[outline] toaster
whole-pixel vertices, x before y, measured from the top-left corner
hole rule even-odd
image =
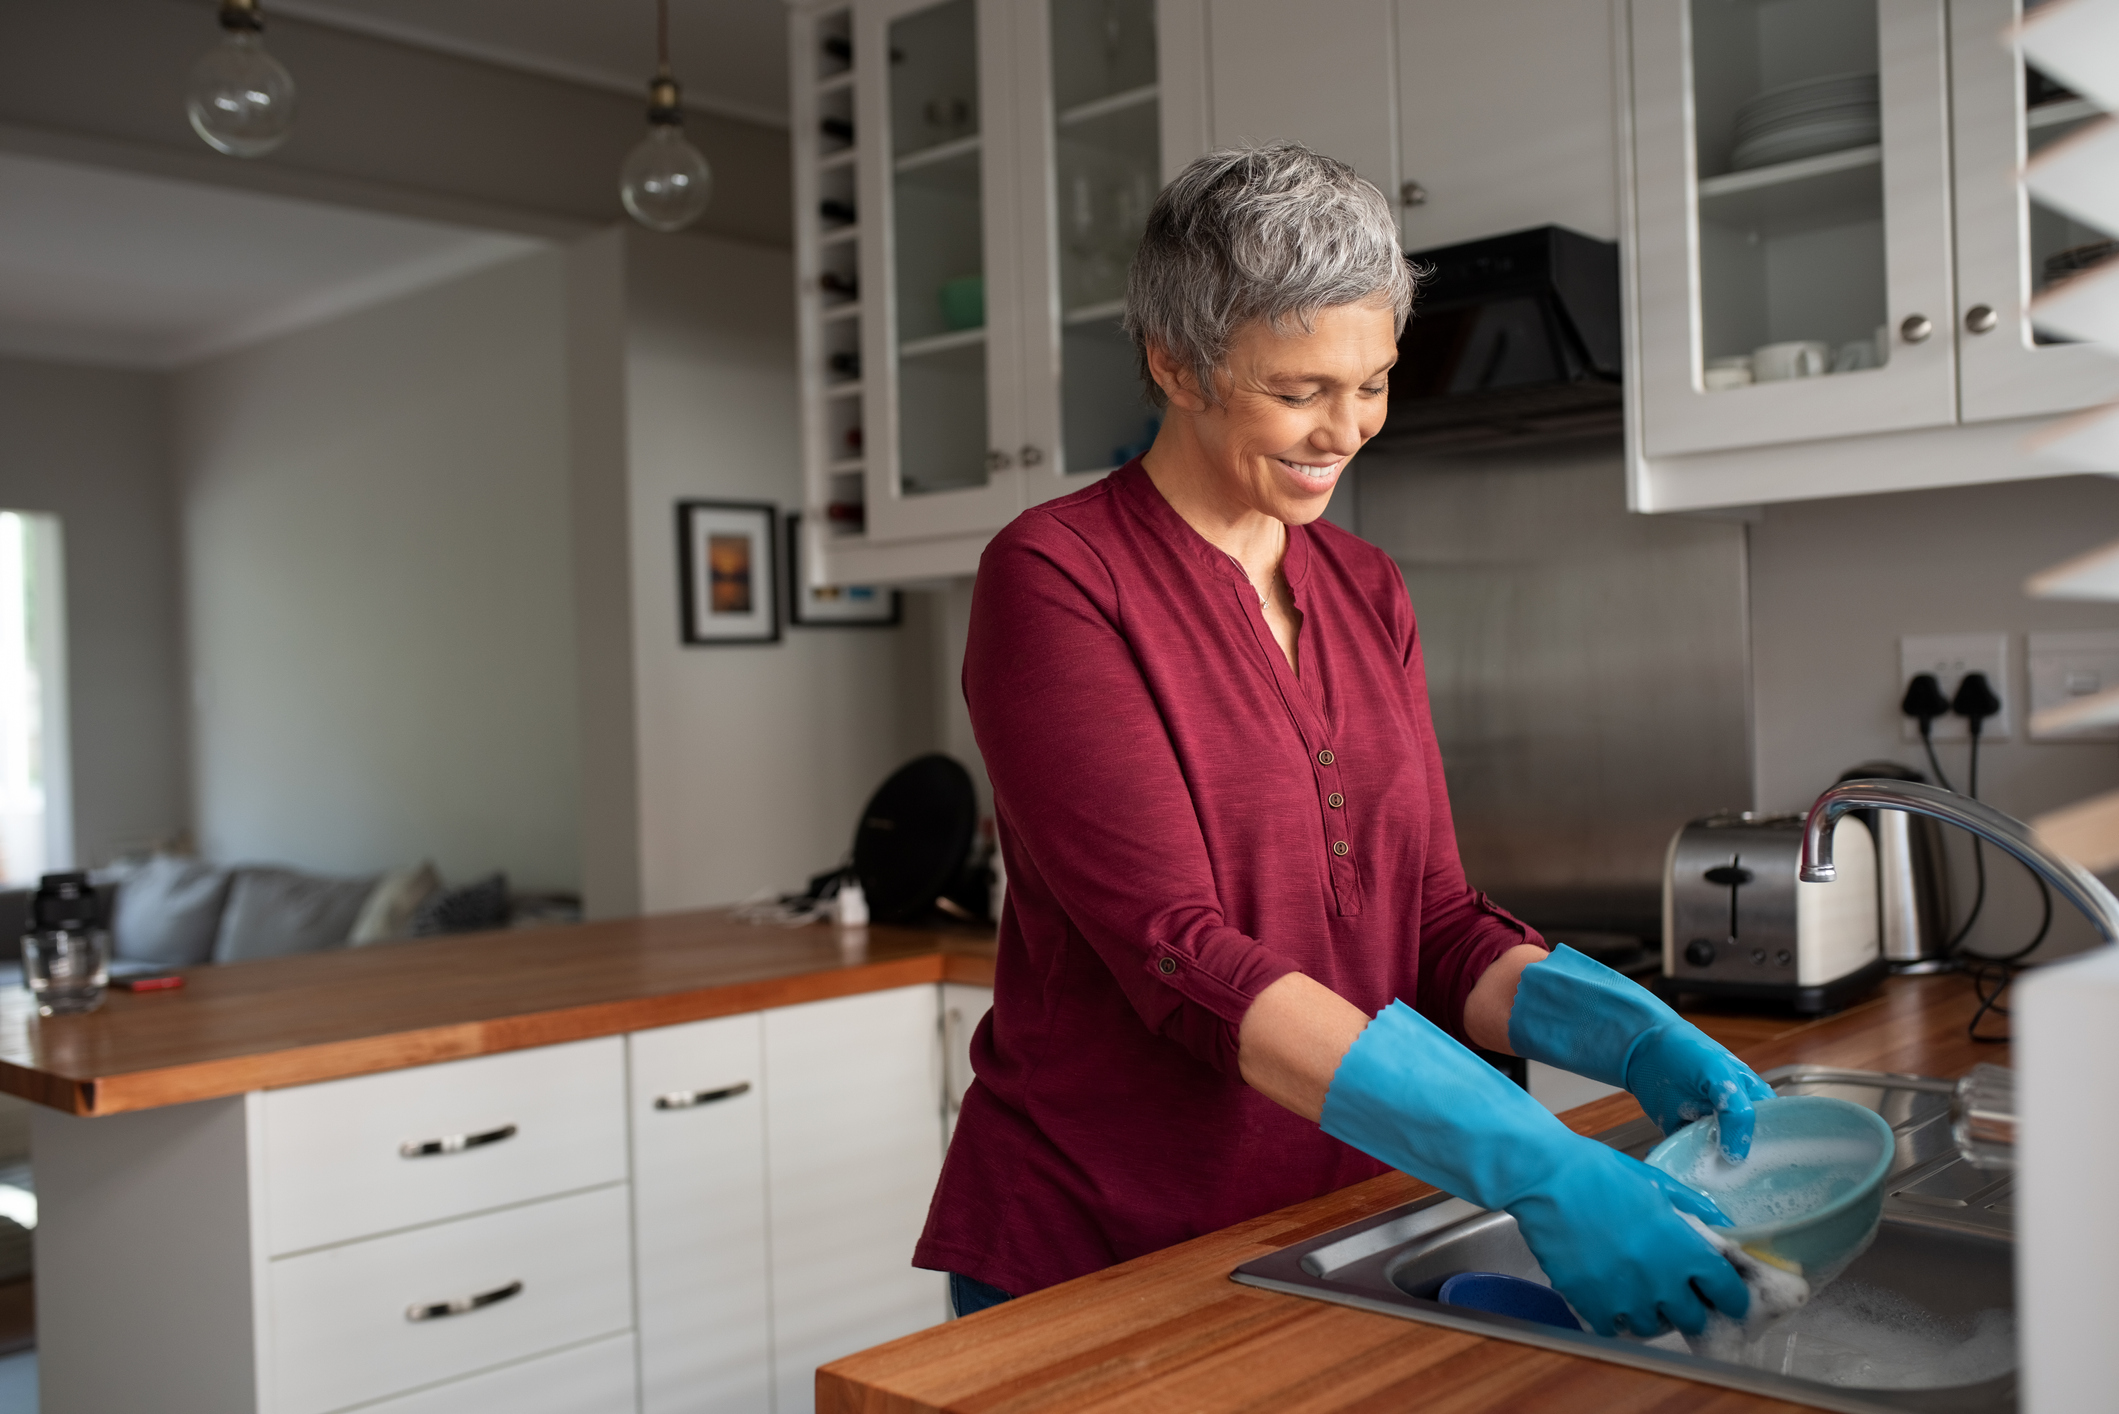
[[[1681,996],[1748,1000],[1785,1005],[1806,1016],[1837,1010],[1869,989],[1890,970],[1881,950],[1881,911],[1875,843],[1866,825],[1850,818],[1835,837],[1836,881],[1822,884],[1801,882],[1798,876],[1804,833],[1802,816],[1765,816],[1747,812],[1721,814],[1689,822],[1674,835],[1667,851],[1663,885],[1663,973],[1655,989],[1669,1001]]]

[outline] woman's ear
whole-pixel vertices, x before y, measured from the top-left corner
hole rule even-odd
[[[1193,414],[1205,413],[1208,404],[1190,367],[1185,363],[1170,356],[1167,350],[1151,341],[1147,346],[1147,357],[1150,373],[1172,407]]]

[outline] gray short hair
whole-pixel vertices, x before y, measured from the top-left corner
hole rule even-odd
[[[1260,317],[1282,332],[1292,321],[1309,333],[1319,309],[1357,302],[1391,307],[1400,334],[1409,315],[1418,275],[1401,251],[1395,216],[1384,195],[1345,164],[1291,142],[1214,152],[1195,160],[1159,194],[1129,271],[1124,327],[1135,346],[1148,396],[1158,408],[1168,401],[1149,371],[1150,344],[1191,368],[1209,402],[1219,402],[1218,377],[1236,329]]]

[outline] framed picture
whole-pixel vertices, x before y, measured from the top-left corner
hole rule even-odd
[[[684,500],[677,507],[680,558],[682,642],[688,645],[756,644],[779,640],[776,508],[766,503]]]
[[[790,623],[800,626],[887,627],[900,623],[902,603],[899,591],[871,586],[831,586],[816,589],[806,584],[803,566],[800,513],[786,516]]]

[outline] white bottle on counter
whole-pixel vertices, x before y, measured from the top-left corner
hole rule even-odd
[[[2017,1313],[2026,1414],[2070,1414],[2112,1407],[2119,1378],[2119,1207],[2112,1202],[2112,1178],[2119,1173],[2119,948],[2106,947],[2082,959],[2038,969],[2016,981],[2012,1023],[2018,1126],[2015,1196]]]
[[[836,925],[845,928],[865,926],[871,919],[863,888],[858,879],[849,876],[841,885],[833,901],[833,918]]]

